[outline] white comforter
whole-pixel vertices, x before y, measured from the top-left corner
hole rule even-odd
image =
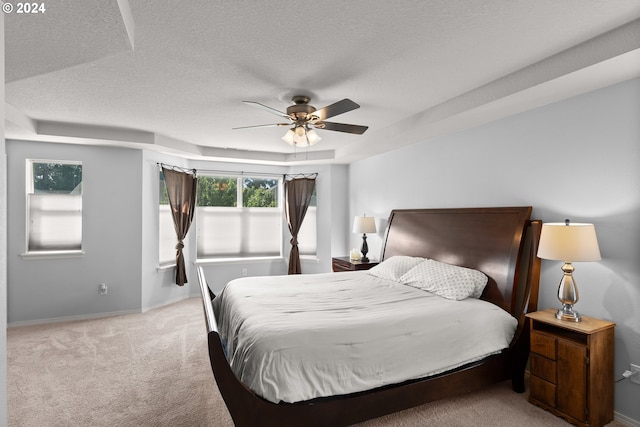
[[[461,301],[452,301],[412,287],[372,276],[363,271],[354,272],[244,278],[231,281],[214,301],[214,311],[230,364],[237,377],[254,392],[272,402],[293,402],[328,396],[351,393],[431,375],[477,360],[508,347],[517,326],[517,321],[500,307],[471,297]]]

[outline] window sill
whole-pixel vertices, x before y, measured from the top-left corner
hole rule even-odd
[[[163,272],[168,271],[175,268],[177,264],[173,263],[171,264],[167,264],[158,266],[156,270],[159,272]]]
[[[193,265],[200,266],[206,265],[225,264],[242,264],[263,262],[278,261],[284,261],[284,258],[280,256],[275,256],[271,257],[262,257],[240,258],[225,258],[203,259],[196,260]]]
[[[51,251],[29,252],[21,254],[22,259],[27,260],[57,259],[80,258],[85,256],[85,252],[81,250],[73,250],[71,251]]]

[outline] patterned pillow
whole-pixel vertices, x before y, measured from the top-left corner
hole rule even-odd
[[[392,256],[368,270],[368,273],[374,276],[381,278],[395,281],[399,281],[400,277],[402,276],[414,267],[425,260],[425,258],[405,256]]]
[[[488,280],[487,276],[479,271],[463,267],[453,265],[429,259],[417,265],[400,278],[401,282],[414,287],[428,291],[445,298],[453,300],[460,300],[470,297],[479,298]]]

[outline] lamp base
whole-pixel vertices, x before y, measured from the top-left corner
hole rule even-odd
[[[360,261],[363,262],[369,262],[369,258],[367,256],[368,251],[367,238],[366,233],[363,233],[363,240],[361,250],[362,256]]]
[[[559,309],[556,314],[556,318],[560,320],[575,322],[581,322],[581,317],[579,313],[573,310],[573,304],[577,303],[579,299],[578,289],[572,274],[575,269],[570,262],[565,262],[562,268],[563,275],[558,288],[558,298],[562,305],[562,309]]]
[[[556,313],[556,318],[563,321],[580,322],[581,320],[581,315],[576,311],[574,311],[572,305],[568,304],[564,304],[562,309],[558,309]]]

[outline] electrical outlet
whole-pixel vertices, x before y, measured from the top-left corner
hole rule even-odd
[[[100,295],[107,295],[108,293],[108,287],[106,283],[100,283],[99,286],[98,285]]]
[[[241,271],[241,276],[245,277],[245,275],[246,277],[248,273],[246,268],[242,268]]]
[[[640,384],[640,366],[638,365],[631,364],[630,367],[632,374],[629,378],[631,382],[638,384]]]

